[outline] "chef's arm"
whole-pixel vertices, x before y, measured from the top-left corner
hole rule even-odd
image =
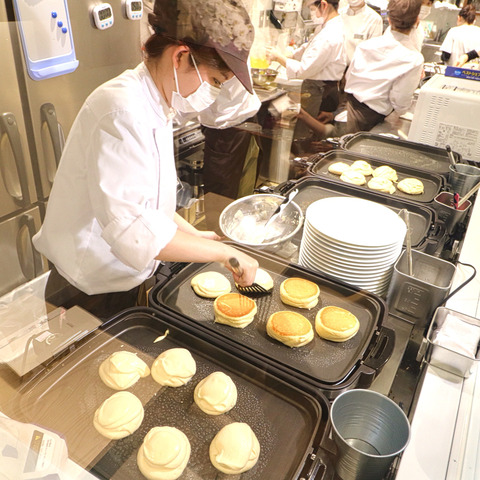
[[[473,50],[469,52],[460,56],[458,62],[457,60],[456,66],[459,67],[463,66],[467,62],[479,57],[480,55],[480,51]]]
[[[441,53],[441,59],[445,64],[450,59],[451,55],[450,53],[443,51]]]
[[[258,263],[255,259],[232,247],[224,243],[200,237],[183,231],[179,228],[172,239],[159,253],[155,259],[168,262],[174,262],[178,261],[199,263],[218,262],[225,266],[227,269],[232,270],[228,262],[229,258],[234,257],[238,259],[243,274],[239,277],[232,271],[235,281],[241,285],[246,286],[251,285],[254,281]]]
[[[297,118],[301,120],[306,123],[308,127],[320,134],[325,136],[331,133],[331,129],[312,116],[306,111],[301,107]]]

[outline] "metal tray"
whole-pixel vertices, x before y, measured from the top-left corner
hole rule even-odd
[[[385,193],[374,191],[376,193],[387,196],[392,196],[401,199],[405,199],[414,202],[425,203],[432,202],[437,194],[441,191],[444,183],[443,176],[404,166],[392,164],[386,161],[382,161],[371,157],[344,150],[335,150],[328,153],[316,160],[308,169],[310,174],[344,184],[339,175],[332,174],[327,169],[332,163],[341,161],[345,163],[350,164],[357,160],[363,160],[367,162],[374,168],[384,165],[389,165],[397,171],[399,181],[405,178],[414,177],[422,181],[424,185],[424,193],[419,195],[409,195],[397,189],[393,194]],[[350,186],[371,192],[367,185],[358,186],[350,184]]]
[[[360,189],[343,182],[335,182],[315,176],[308,176],[294,181],[290,181],[278,187],[278,191],[283,195],[287,195],[292,189],[297,188],[300,192],[295,196],[295,201],[305,214],[307,207],[312,203],[320,199],[336,196],[353,196],[383,204],[397,213],[404,209],[409,210],[412,238],[412,247],[423,251],[436,248],[439,242],[445,235],[444,225],[437,225],[437,216],[434,209],[424,204],[416,203],[364,189]]]
[[[324,479],[325,467],[319,464],[317,452],[328,421],[328,402],[322,394],[285,375],[274,375],[228,352],[195,330],[174,326],[165,315],[148,308],[127,310],[107,323],[89,340],[38,379],[27,384],[13,401],[9,414],[20,421],[36,423],[60,433],[66,438],[70,458],[99,478],[112,479],[144,479],[136,464],[137,451],[147,432],[154,426],[165,425],[177,427],[188,436],[192,448],[190,460],[181,478],[185,480],[215,480],[227,478],[211,465],[208,453],[209,445],[214,436],[223,426],[236,421],[246,422],[252,427],[262,447],[258,464],[251,470],[241,475],[241,479]],[[115,351],[124,350],[136,352],[149,366],[162,351],[175,347],[188,348],[197,362],[197,373],[187,385],[177,388],[161,387],[150,376],[140,380],[130,389],[144,404],[145,416],[140,428],[133,434],[121,440],[109,441],[96,432],[93,426],[93,414],[103,400],[115,392],[104,385],[98,375],[98,368],[102,361]],[[237,405],[228,413],[217,416],[205,415],[193,402],[193,390],[200,379],[217,370],[223,371],[232,377],[238,389]],[[165,340],[155,343],[155,339],[169,330]],[[314,470],[318,473],[316,477],[309,474]]]
[[[383,161],[387,161],[391,164],[403,165],[448,177],[450,163],[446,150],[444,149],[423,144],[394,138],[372,133],[361,132],[351,135],[346,135],[341,141],[341,147],[349,151],[369,156]],[[454,152],[457,163],[463,159],[459,153]]]
[[[275,282],[272,294],[256,298],[257,312],[253,322],[242,330],[214,322],[213,300],[197,296],[190,285],[191,279],[200,272],[209,271],[222,272],[234,286],[233,277],[226,268],[216,263],[206,264],[189,264],[165,282],[156,286],[150,294],[150,305],[176,315],[179,322],[191,322],[220,337],[222,342],[229,344],[238,351],[243,351],[287,372],[293,372],[297,378],[301,378],[321,389],[333,391],[344,388],[358,381],[365,372],[371,381],[391,355],[394,342],[394,332],[382,326],[386,313],[386,306],[380,298],[330,277],[290,264],[279,258],[244,247],[236,246],[257,259],[261,268],[269,272]],[[268,336],[266,332],[266,322],[272,313],[282,310],[291,310],[302,314],[314,324],[315,315],[321,307],[334,305],[349,309],[360,320],[360,329],[356,336],[346,342],[338,343],[323,340],[316,333],[311,343],[299,348],[290,348]],[[320,287],[320,300],[315,308],[308,310],[285,305],[280,299],[279,288],[282,281],[291,277],[302,277],[314,282]],[[370,366],[368,358],[374,351],[374,357]]]

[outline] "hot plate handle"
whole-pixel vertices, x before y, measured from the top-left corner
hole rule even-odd
[[[376,344],[363,363],[377,372],[383,367],[390,358],[393,352],[395,344],[395,331],[386,327],[382,327],[379,332]]]

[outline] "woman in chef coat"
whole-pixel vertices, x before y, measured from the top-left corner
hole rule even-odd
[[[301,98],[301,106],[309,114],[316,117],[320,110],[323,96],[327,90],[332,90],[336,93],[338,102],[338,84],[342,77],[347,63],[344,42],[343,26],[338,11],[338,0],[310,0],[309,4],[312,21],[318,25],[312,38],[292,53],[291,59],[275,48],[269,49],[268,54],[271,60],[275,60],[285,67],[288,79],[302,79]],[[310,130],[305,122],[298,121],[295,133],[296,138],[309,136]]]
[[[474,4],[468,4],[461,9],[457,18],[457,26],[450,29],[447,34],[440,48],[442,53],[441,57],[445,64],[451,66],[455,66],[462,55],[474,50],[480,49],[480,27],[474,25],[476,14],[476,10]]]
[[[57,291],[65,280],[76,297],[73,301],[101,317],[109,315],[108,306],[119,309],[134,305],[140,284],[153,276],[161,261],[218,262],[229,268],[228,258],[238,258],[243,274],[233,277],[241,286],[253,283],[258,263],[252,258],[222,242],[214,232],[197,230],[175,213],[177,181],[173,148],[172,118],[178,115],[187,117],[207,110],[221,93],[222,85],[235,75],[248,92],[252,91],[247,59],[254,33],[248,15],[243,6],[234,0],[208,0],[204,2],[185,0],[179,7],[190,15],[193,29],[186,35],[178,35],[176,29],[177,6],[170,2],[156,3],[155,13],[149,15],[149,22],[156,32],[144,44],[144,62],[100,86],[87,98],[73,125],[65,146],[48,203],[45,219],[40,231],[34,238],[34,245],[53,265],[47,290]]]

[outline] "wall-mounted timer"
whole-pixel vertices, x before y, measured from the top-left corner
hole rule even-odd
[[[143,4],[142,0],[124,0],[125,12],[128,19],[133,20],[140,20],[143,15]]]
[[[106,3],[101,4],[96,6],[92,9],[92,13],[95,25],[99,30],[104,30],[113,26],[114,21],[113,10],[110,4]]]

